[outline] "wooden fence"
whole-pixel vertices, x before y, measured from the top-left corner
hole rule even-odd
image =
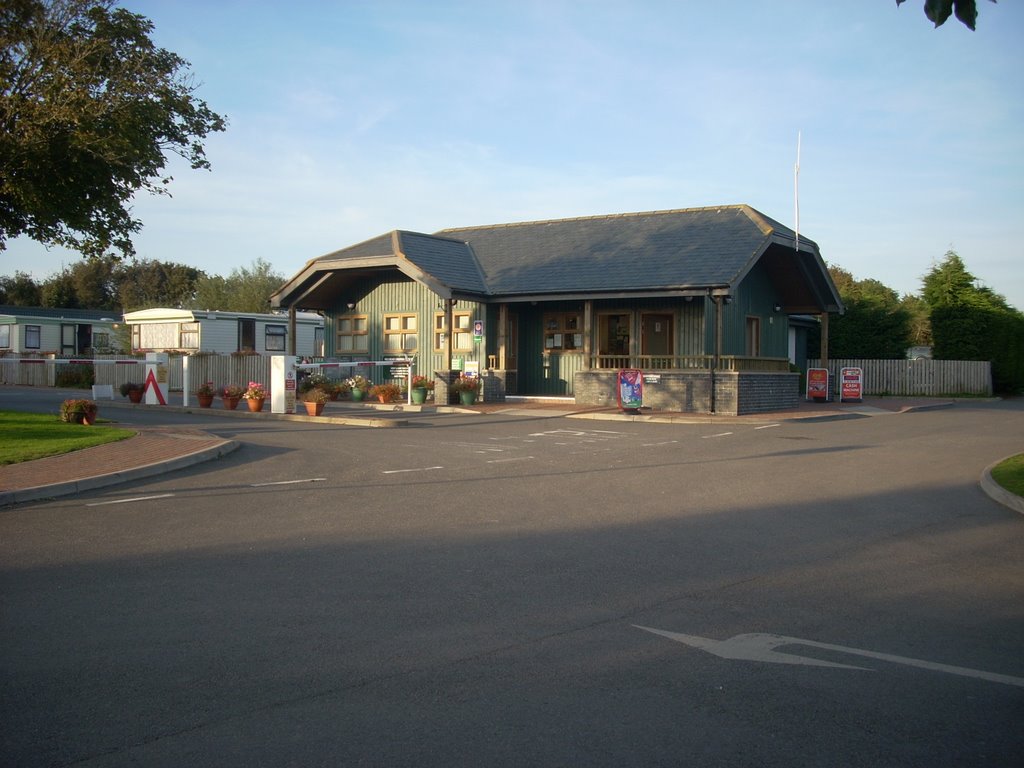
[[[991,396],[993,392],[991,365],[989,361],[959,361],[926,359],[872,360],[841,360],[830,360],[828,366],[834,391],[838,385],[840,369],[844,367],[857,367],[862,369],[864,374],[864,395],[935,396],[969,395]],[[820,360],[808,359],[807,364],[809,368],[820,368]]]
[[[0,357],[0,384],[54,387],[58,370],[68,366],[92,364],[95,385],[112,385],[116,394],[122,384],[129,382],[143,384],[145,379],[145,358],[111,354],[107,356],[98,355],[92,358],[56,358],[52,356],[37,358]],[[270,391],[272,357],[268,355],[199,354],[188,356],[189,388],[191,392],[204,382],[212,382],[216,389],[230,384],[244,387],[251,381],[261,382]],[[184,355],[170,355],[168,361],[168,391],[179,392],[184,388]],[[324,372],[332,378],[350,376],[353,370],[347,367],[333,367]],[[377,380],[390,379],[389,373],[376,374]],[[323,358],[312,358],[311,362],[322,362]],[[359,371],[366,376],[372,376],[366,371]]]

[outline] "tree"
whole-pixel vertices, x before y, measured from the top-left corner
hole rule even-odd
[[[25,307],[37,307],[41,305],[41,295],[40,286],[26,273],[20,271],[15,273],[14,277],[0,276],[0,304]]]
[[[930,320],[934,342],[933,353],[937,359],[966,360],[987,360],[992,362],[993,384],[997,391],[1017,391],[1024,388],[1024,314],[1011,308],[1002,296],[984,286],[980,286],[957,253],[949,250],[941,262],[935,265],[923,279],[922,297],[930,309]]]
[[[120,306],[126,311],[155,307],[179,307],[192,306],[196,293],[197,284],[205,275],[200,269],[180,264],[150,260],[122,263],[116,273],[117,293]]]
[[[256,312],[265,313],[270,311],[270,295],[284,283],[285,279],[281,274],[274,272],[270,264],[262,259],[256,259],[250,269],[243,267],[233,270],[226,278],[220,276],[204,277],[198,281],[193,308],[240,312]]]
[[[903,357],[910,341],[910,317],[897,293],[875,279],[858,280],[848,271],[834,265],[829,267],[829,272],[846,308],[845,314],[831,318],[829,326],[829,357],[839,359],[894,359]],[[809,339],[809,348],[816,349],[821,345],[818,339]]]
[[[936,28],[942,25],[955,12],[955,17],[974,32],[977,19],[977,7],[976,0],[925,0],[924,9],[927,18],[934,23]],[[906,0],[896,0],[897,7]],[[997,0],[989,0],[994,4]]]
[[[0,5],[0,251],[9,239],[23,234],[43,244],[65,246],[92,257],[117,251],[130,257],[135,252],[130,238],[143,224],[131,216],[129,203],[138,190],[165,195],[171,177],[163,175],[169,152],[186,159],[194,169],[209,169],[202,142],[211,132],[225,130],[225,121],[197,97],[188,62],[175,54],[155,46],[149,37],[154,25],[145,17],[114,6],[114,0],[1,0]]]

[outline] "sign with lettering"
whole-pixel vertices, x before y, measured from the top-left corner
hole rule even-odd
[[[840,401],[861,401],[863,398],[863,369],[856,367],[843,367],[840,372]]]
[[[819,401],[827,400],[829,391],[828,380],[829,371],[824,368],[811,368],[807,370],[806,391],[806,399],[813,399]]]
[[[639,369],[620,369],[617,375],[616,382],[616,391],[619,408],[625,410],[637,410],[642,406],[643,396],[643,374]]]

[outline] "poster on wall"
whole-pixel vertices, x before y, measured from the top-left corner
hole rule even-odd
[[[622,369],[618,372],[616,388],[619,408],[623,410],[637,410],[642,407],[643,395],[643,374],[639,369]]]

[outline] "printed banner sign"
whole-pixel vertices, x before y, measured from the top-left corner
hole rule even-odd
[[[840,373],[840,401],[861,401],[863,398],[863,370],[858,367],[843,367]]]
[[[636,410],[642,406],[643,396],[643,378],[642,371],[638,369],[622,369],[618,372],[616,389],[619,407],[624,410]]]
[[[828,384],[828,370],[823,368],[811,368],[807,370],[806,391],[806,399],[823,400],[827,400],[829,391]]]

